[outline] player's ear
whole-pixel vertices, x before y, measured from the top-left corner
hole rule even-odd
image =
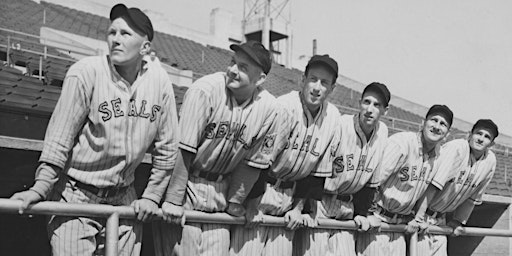
[[[266,79],[267,75],[263,72],[261,72],[259,77],[257,81],[256,82],[256,86],[259,86],[263,84],[263,83]]]
[[[144,40],[141,45],[140,48],[139,54],[140,53],[142,55],[146,55],[150,53],[151,47],[151,42],[147,40]]]
[[[386,115],[389,110],[389,105],[385,107],[384,106],[384,110],[382,115]]]

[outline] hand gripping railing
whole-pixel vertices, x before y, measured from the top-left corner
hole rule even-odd
[[[98,217],[107,218],[106,229],[106,256],[112,256],[117,255],[118,249],[118,231],[119,219],[135,219],[136,215],[133,208],[128,206],[116,206],[97,204],[80,204],[53,202],[44,201],[31,205],[23,212],[27,214],[77,216]],[[185,214],[187,222],[232,224],[238,225],[245,224],[245,218],[232,216],[225,213],[207,213],[195,211],[185,211]],[[512,230],[503,230],[483,228],[465,227],[461,235],[470,236],[491,236],[512,237]],[[319,219],[319,228],[351,230],[356,230],[357,227],[354,221],[340,221],[329,219]],[[17,214],[22,202],[18,200],[4,199],[0,199],[0,212],[6,213]],[[265,216],[262,225],[271,226],[285,226],[284,218],[280,217]],[[380,231],[397,232],[405,232],[406,225],[402,224],[398,225],[393,225],[382,223]],[[431,226],[428,230],[429,233],[447,235],[452,233],[451,227],[443,227]],[[417,233],[413,233],[410,238],[409,256],[417,256]],[[159,210],[157,219],[162,219],[162,212]]]

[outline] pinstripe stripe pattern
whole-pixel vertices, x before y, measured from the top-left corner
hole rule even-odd
[[[425,234],[419,234],[418,237],[417,250],[418,248],[417,255],[420,256],[447,256],[447,238],[445,235]],[[446,220],[444,216],[436,218],[426,215],[426,221],[431,225],[436,225],[440,226],[442,225],[446,225]]]
[[[357,234],[356,244],[357,256],[406,256],[406,243],[404,234],[399,232],[378,232],[380,233],[372,232],[361,232]]]
[[[429,206],[430,209],[440,212],[452,212],[467,199],[471,200],[476,204],[480,204],[484,193],[487,186],[491,180],[496,167],[496,158],[493,152],[489,150],[483,155],[481,159],[477,160],[470,154],[470,148],[467,140],[463,139],[457,139],[447,143],[442,147],[440,156],[435,167],[439,170],[434,178],[433,184],[442,189],[435,197]]]
[[[332,150],[337,148],[341,134],[339,121],[340,115],[335,106],[325,101],[316,117],[312,116],[302,102],[300,97],[300,93],[295,90],[278,98],[279,101],[289,113],[291,117],[293,125],[293,130],[289,137],[288,143],[277,159],[271,170],[274,176],[281,179],[294,181],[305,177],[311,174],[318,177],[332,177]]]
[[[56,256],[60,255],[64,256],[83,255],[103,255],[105,243],[105,230],[106,220],[103,218],[96,218],[65,216],[51,216],[48,223],[48,234],[52,248],[52,254]],[[137,199],[134,187],[132,187],[125,193],[107,199],[98,197],[87,191],[83,191],[75,187],[73,182],[63,177],[56,185],[49,199],[55,201],[74,203],[106,204],[113,205],[128,205],[132,202]],[[119,231],[119,255],[127,255],[134,256],[139,255],[141,247],[142,227],[142,223],[135,220],[120,220]]]
[[[146,151],[156,139],[153,161],[154,167],[163,170],[173,169],[177,147],[177,118],[174,95],[171,82],[163,69],[150,62],[146,64],[147,69],[131,86],[127,86],[110,64],[106,56],[85,58],[74,64],[67,73],[62,92],[47,129],[44,146],[40,160],[64,168],[70,151],[71,158],[68,164],[67,174],[77,180],[98,187],[127,186],[133,183],[135,170],[142,160]],[[153,180],[161,180],[170,174],[166,172],[152,173]],[[159,186],[158,191],[151,191],[161,196],[166,186]]]
[[[381,161],[384,148],[388,135],[388,131],[387,127],[384,123],[379,121],[369,141],[367,141],[363,131],[359,124],[359,119],[358,115],[343,115],[341,120],[342,134],[341,143],[336,154],[342,162],[342,167],[336,177],[327,179],[324,188],[328,192],[336,194],[352,194],[358,191],[365,185],[376,187],[378,175],[373,175]]]
[[[333,172],[332,164],[334,152],[338,145],[341,134],[339,121],[340,117],[339,111],[331,104],[325,101],[316,117],[312,116],[302,102],[300,92],[294,91],[277,98],[290,115],[293,123],[287,146],[279,155],[274,164],[269,170],[274,177],[286,181],[295,181],[311,175],[319,177],[330,177]],[[237,241],[232,244],[231,255],[292,255],[292,241],[294,232],[282,228],[262,227],[251,229],[242,227],[234,227],[235,236],[231,236]],[[253,200],[258,201],[258,209],[265,214],[276,216],[283,216],[292,206],[295,187],[288,189],[282,189],[274,185],[267,184],[263,195]]]
[[[427,156],[423,156],[422,150],[421,133],[402,132],[393,135],[389,138],[384,152],[380,176],[381,184],[379,190],[377,203],[383,208],[394,213],[407,215],[410,214],[414,205],[419,198],[425,191],[435,175],[435,170],[432,169],[434,161],[440,153],[437,147]]]
[[[270,151],[266,153],[259,150],[267,134],[280,132],[271,130],[272,125],[276,122],[279,112],[277,102],[271,94],[261,88],[250,100],[239,106],[225,87],[225,73],[220,72],[205,76],[196,81],[186,92],[180,113],[180,129],[182,133],[179,147],[196,154],[192,167],[193,170],[221,173],[229,173],[242,161],[254,167],[263,169],[268,168],[272,160]],[[274,135],[273,139],[280,136]]]
[[[380,163],[388,134],[387,126],[381,122],[378,123],[369,141],[366,140],[366,137],[359,124],[359,115],[343,115],[341,118],[342,135],[340,145],[336,153],[337,159],[341,168],[337,169],[338,173],[335,177],[327,179],[324,186],[326,192],[334,194],[352,194],[358,191],[365,186],[375,186],[378,180],[374,178],[379,176],[373,174]],[[300,246],[296,251],[301,255],[355,255],[355,245],[354,236],[351,232],[335,230],[309,229],[302,232],[301,244],[308,246]],[[317,211],[320,218],[330,218],[344,220],[353,219],[354,209],[352,202],[344,202],[331,195],[325,194],[317,204]]]

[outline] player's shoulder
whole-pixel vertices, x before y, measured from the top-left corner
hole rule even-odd
[[[214,95],[220,93],[225,93],[225,77],[224,72],[218,72],[210,74],[209,74],[202,77],[193,82],[190,86],[188,90],[193,91],[201,91],[209,95]]]
[[[490,163],[496,164],[497,160],[496,156],[494,152],[492,150],[488,149],[486,155],[487,153],[486,157],[487,161],[492,162]]]
[[[392,135],[388,138],[389,143],[395,143],[402,146],[407,147],[410,145],[414,145],[418,144],[419,136],[417,132],[399,132]]]
[[[335,118],[339,120],[340,120],[341,116],[341,114],[338,109],[335,105],[327,101],[326,102],[325,104],[326,108],[326,113],[329,118]]]
[[[96,72],[99,70],[106,70],[107,61],[107,57],[105,56],[89,56],[84,58],[71,65],[67,73],[68,77],[70,75],[78,75]]]
[[[469,148],[469,145],[467,140],[465,139],[454,139],[449,141],[444,144],[443,144],[442,148],[458,148],[462,149],[465,148]]]

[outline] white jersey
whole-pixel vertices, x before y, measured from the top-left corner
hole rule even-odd
[[[149,147],[153,145],[152,156],[153,168],[148,187],[142,196],[158,202],[165,190],[176,159],[178,131],[176,107],[172,85],[166,72],[157,63],[143,61],[144,65],[139,75],[131,86],[118,74],[107,56],[96,56],[83,59],[71,66],[66,75],[62,92],[47,129],[42,154],[39,161],[59,166],[70,177],[80,182],[98,187],[122,187],[131,185],[134,180],[134,173]],[[41,188],[37,181],[51,178],[45,170],[37,172],[35,189],[42,193]],[[50,186],[42,189],[47,191]]]
[[[317,177],[330,177],[332,174],[332,162],[334,153],[339,144],[340,132],[340,114],[337,108],[330,103],[326,102],[322,105],[316,117],[313,117],[301,100],[300,93],[295,90],[289,93],[281,96],[277,99],[288,112],[291,118],[292,128],[286,147],[280,154],[270,170],[276,178],[293,181],[304,178],[310,174]]]
[[[334,161],[336,177],[327,179],[324,186],[324,190],[329,193],[336,194],[353,194],[360,190],[363,186],[376,187],[378,184],[378,175],[374,175],[375,171],[382,160],[385,144],[388,137],[388,129],[384,122],[378,122],[368,142],[359,122],[359,115],[343,115],[341,118],[341,124],[342,132],[341,143],[336,153],[336,157]]]
[[[377,204],[385,209],[394,213],[406,215],[410,214],[416,202],[423,194],[432,180],[436,172],[432,168],[435,160],[439,154],[439,146],[437,146],[427,155],[423,155],[422,149],[421,132],[417,133],[409,132],[400,132],[389,137],[383,156],[382,164],[379,169],[380,174],[380,183]]]
[[[469,142],[465,139],[456,139],[447,143],[442,147],[440,156],[434,167],[438,172],[431,183],[441,190],[430,203],[429,208],[434,211],[439,212],[452,212],[461,204],[468,199],[472,201],[476,204],[481,204],[483,195],[487,186],[491,180],[496,167],[496,158],[493,152],[489,150],[477,161],[470,153]]]

